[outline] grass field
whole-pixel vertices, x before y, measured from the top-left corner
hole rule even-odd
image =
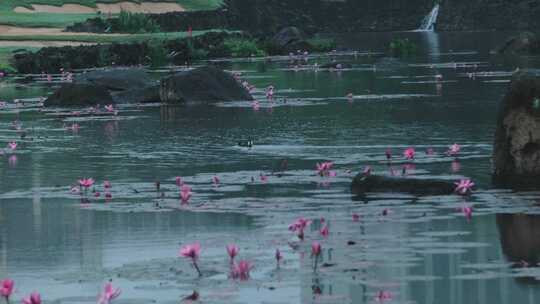
[[[96,3],[116,3],[125,1],[127,0],[35,0],[0,0],[0,24],[28,27],[52,27],[63,28],[75,22],[80,22],[97,15],[95,14],[60,14],[38,13],[17,13],[12,10],[18,6],[31,8],[31,4],[42,4],[60,6],[64,4],[78,4],[96,8]],[[188,10],[204,10],[217,8],[223,2],[220,0],[144,0],[144,2],[172,2],[177,3]],[[138,3],[142,1],[129,1]]]
[[[166,33],[145,33],[141,34],[107,35],[106,34],[100,35],[86,35],[82,34],[66,35],[34,35],[10,36],[0,35],[0,41],[67,41],[74,42],[107,43],[112,43],[116,42],[121,43],[129,43],[152,40],[166,40],[186,37],[188,33],[186,32],[168,32]],[[201,35],[210,31],[193,31],[193,36]]]

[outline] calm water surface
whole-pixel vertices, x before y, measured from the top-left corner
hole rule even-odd
[[[489,53],[511,33],[451,33],[447,34],[379,33],[337,38],[356,53],[334,53],[335,59],[353,64],[342,72],[296,68],[283,59],[266,62],[248,60],[222,63],[226,69],[242,72],[242,77],[260,88],[273,84],[277,89],[277,100],[270,105],[258,90],[261,108],[255,111],[249,102],[241,101],[202,107],[181,107],[120,105],[118,118],[56,118],[54,110],[44,111],[11,105],[0,111],[0,146],[17,139],[20,148],[0,156],[0,278],[11,277],[17,281],[16,301],[33,290],[41,292],[47,303],[94,303],[102,284],[110,279],[124,291],[117,303],[176,303],[197,289],[204,303],[373,303],[379,290],[392,293],[391,303],[538,303],[540,270],[536,265],[540,256],[540,192],[514,193],[508,190],[492,189],[489,178],[492,139],[498,104],[516,67],[539,67],[538,58],[499,58]],[[464,176],[472,178],[480,188],[467,200],[457,196],[415,197],[403,194],[377,193],[358,200],[348,190],[353,175],[369,164],[376,173],[387,174],[384,149],[391,148],[396,158],[394,168],[401,170],[401,152],[410,145],[417,148],[418,156],[411,174],[456,180]],[[240,282],[229,279],[225,245],[234,242],[241,247],[240,257],[255,264],[250,281]],[[70,186],[83,176],[97,179],[96,191],[104,192],[102,181],[111,180],[113,199],[108,202],[89,193],[87,200],[70,193]],[[50,93],[54,88],[0,82],[0,98],[10,102],[16,98],[36,98]],[[383,55],[390,39],[400,36],[406,37],[419,43],[419,56],[400,60]],[[178,257],[180,245],[199,241],[203,247],[200,265],[205,276],[198,280],[189,262]],[[286,227],[300,215],[315,220],[301,243]],[[182,176],[195,192],[190,204],[181,206],[174,176]],[[320,271],[314,274],[309,249],[312,240],[322,241],[323,255]],[[322,178],[315,175],[315,162],[335,161],[337,177]],[[464,148],[457,160],[443,154],[451,143],[460,143]],[[23,141],[11,126],[18,117],[29,132]],[[284,265],[277,271],[273,257],[276,247],[284,253]],[[323,217],[330,227],[330,236],[324,240],[318,233]],[[458,209],[465,204],[474,207],[473,219],[467,220]],[[236,147],[238,141],[252,138],[256,145],[251,149]],[[308,59],[309,64],[329,62],[329,56]],[[78,132],[64,130],[64,124],[80,123]],[[218,188],[210,183],[213,175],[222,180]],[[437,151],[432,157],[423,153],[428,147]],[[353,212],[362,215],[359,223],[352,220]],[[345,98],[349,91],[355,95],[352,103]],[[260,174],[268,175],[268,182],[260,181]],[[443,75],[443,82],[434,81],[437,74]],[[162,182],[159,194],[154,181]]]

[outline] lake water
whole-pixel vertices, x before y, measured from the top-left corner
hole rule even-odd
[[[499,58],[489,53],[512,33],[484,33],[382,33],[337,37],[341,44],[358,52],[342,52],[308,59],[308,64],[328,62],[331,58],[353,64],[340,72],[291,66],[286,58],[271,61],[243,60],[221,63],[226,69],[242,72],[242,78],[257,86],[260,109],[254,109],[248,100],[200,107],[182,107],[118,105],[118,117],[72,117],[61,119],[54,115],[57,109],[43,111],[27,106],[53,89],[37,84],[0,83],[0,97],[10,104],[0,111],[0,146],[17,139],[18,148],[0,155],[0,278],[11,277],[16,281],[15,302],[32,291],[40,291],[47,303],[95,303],[102,284],[110,280],[123,291],[116,303],[176,303],[197,290],[203,303],[373,303],[380,291],[390,292],[388,303],[538,303],[540,271],[536,264],[540,256],[540,192],[517,193],[490,187],[492,142],[498,105],[516,67],[540,67],[538,57]],[[418,156],[408,174],[451,179],[472,178],[478,187],[471,197],[446,196],[416,197],[404,194],[374,193],[360,200],[350,194],[351,178],[368,164],[376,173],[387,174],[385,149],[392,149],[395,169],[401,171],[404,148],[415,146]],[[229,279],[229,264],[224,246],[235,242],[240,248],[240,257],[255,264],[248,282]],[[383,55],[391,38],[407,37],[419,44],[419,55],[402,60]],[[198,241],[203,247],[199,264],[204,276],[199,278],[188,260],[178,257],[180,246]],[[82,177],[93,177],[101,196],[72,194],[70,188]],[[287,228],[298,216],[314,220],[302,242]],[[195,192],[189,204],[181,204],[174,177],[180,176]],[[312,240],[320,241],[324,250],[318,271],[314,273],[310,254]],[[315,174],[316,162],[334,161],[337,177],[320,177]],[[265,99],[262,87],[276,86],[276,100],[271,104]],[[444,153],[453,142],[463,146],[457,159]],[[28,135],[21,140],[11,123],[19,118]],[[103,180],[110,180],[112,200],[104,199]],[[331,230],[327,239],[320,236],[321,217]],[[273,254],[278,247],[285,257],[278,270]],[[237,147],[238,140],[254,139],[253,149]],[[474,207],[469,221],[460,210],[464,205]],[[13,98],[30,98],[24,106],[13,106]],[[77,132],[64,128],[74,123],[81,125]],[[435,155],[425,155],[424,150],[434,148]],[[214,175],[220,179],[219,187],[212,184]],[[352,221],[353,213],[360,214],[360,221]],[[352,102],[345,96],[354,93]]]

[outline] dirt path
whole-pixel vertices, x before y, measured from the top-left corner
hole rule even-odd
[[[126,11],[140,13],[162,13],[178,11],[186,11],[183,7],[176,3],[168,2],[145,2],[137,3],[125,1],[124,2],[112,3],[97,3],[97,8],[90,7],[77,4],[66,4],[59,6],[36,4],[32,4],[32,10],[21,6],[15,7],[14,11],[18,13],[48,13],[71,14],[97,13],[98,11],[104,13],[119,13],[122,11]]]

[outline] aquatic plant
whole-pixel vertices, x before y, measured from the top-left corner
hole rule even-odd
[[[234,258],[238,255],[239,251],[239,247],[234,244],[230,244],[226,246],[227,254],[229,255],[231,263],[233,263],[234,262]]]
[[[8,148],[13,151],[14,150],[17,148],[18,144],[15,142],[13,141],[8,143]]]
[[[86,190],[92,186],[95,182],[93,178],[83,178],[78,181],[81,188],[82,187],[86,189],[84,190]]]
[[[379,291],[376,296],[375,299],[377,302],[381,302],[388,301],[392,300],[393,296],[390,291]]]
[[[326,225],[320,229],[320,232],[321,236],[326,237],[324,238],[328,237],[329,233],[329,229],[328,225]]]
[[[447,152],[447,153],[449,156],[453,156],[457,155],[460,151],[461,150],[461,146],[455,143],[454,144],[450,146]]]
[[[14,281],[11,279],[5,279],[1,281],[0,282],[0,296],[2,296],[8,304],[9,304],[9,299],[12,294],[14,290]]]
[[[456,186],[455,191],[458,194],[463,195],[467,195],[471,193],[472,191],[472,189],[474,186],[476,184],[469,179],[463,179],[458,182],[455,183]]]
[[[360,219],[360,215],[356,213],[354,213],[353,212],[352,217],[353,222],[358,222]]]
[[[409,160],[413,160],[415,157],[415,149],[411,147],[408,147],[403,153],[404,157]]]
[[[413,55],[417,52],[417,47],[415,43],[410,41],[407,39],[394,39],[394,40],[390,42],[389,48],[390,52],[393,56],[400,57],[405,57]]]
[[[212,181],[213,185],[217,187],[218,185],[219,187],[220,181],[220,180],[218,176],[214,176],[213,178],[212,176]]]
[[[121,289],[117,288],[115,288],[111,285],[113,284],[109,282],[104,285],[103,290],[98,299],[98,304],[108,304],[120,296],[121,292]]]
[[[291,231],[296,232],[299,239],[303,240],[304,238],[304,230],[313,222],[310,220],[305,219],[302,217],[300,217],[291,224],[290,224],[288,229]]]
[[[199,267],[197,263],[198,260],[200,255],[201,247],[199,243],[195,243],[193,244],[189,244],[182,247],[180,251],[180,256],[191,259],[193,265],[197,271],[199,276],[202,276],[202,274]]]
[[[258,46],[255,40],[250,39],[246,38],[226,38],[223,43],[225,48],[232,57],[261,57],[266,55],[265,51]]]
[[[273,101],[274,91],[274,86],[271,85],[266,88],[265,95],[269,102]]]
[[[192,196],[192,194],[191,187],[187,186],[188,185],[183,185],[181,188],[180,194],[181,200],[183,204],[187,204]]]
[[[275,254],[276,264],[276,268],[280,269],[280,263],[283,258],[283,257],[280,250],[278,249],[276,249]]]
[[[22,303],[25,304],[41,304],[41,295],[35,291],[28,296],[24,298],[23,297]]]
[[[324,162],[322,163],[317,163],[316,166],[316,170],[318,175],[323,176],[329,176],[331,171],[330,171],[333,166],[333,162]]]
[[[182,179],[182,177],[178,176],[176,177],[175,178],[175,182],[178,188],[179,187],[180,187],[184,185],[184,183]]]
[[[316,272],[318,267],[318,261],[320,257],[322,251],[322,247],[320,243],[315,241],[315,242],[312,243],[311,248],[311,255],[313,259],[314,257],[314,264],[313,268],[314,272]]]
[[[464,205],[460,208],[461,210],[461,211],[467,219],[468,220],[470,220],[472,218],[473,208],[470,206]]]
[[[148,46],[148,57],[150,64],[151,67],[159,67],[167,65],[169,61],[167,50],[163,42],[156,39],[154,39],[149,41]]]
[[[253,267],[252,263],[246,260],[242,260],[233,266],[231,275],[233,279],[246,280],[250,279],[250,272]]]

